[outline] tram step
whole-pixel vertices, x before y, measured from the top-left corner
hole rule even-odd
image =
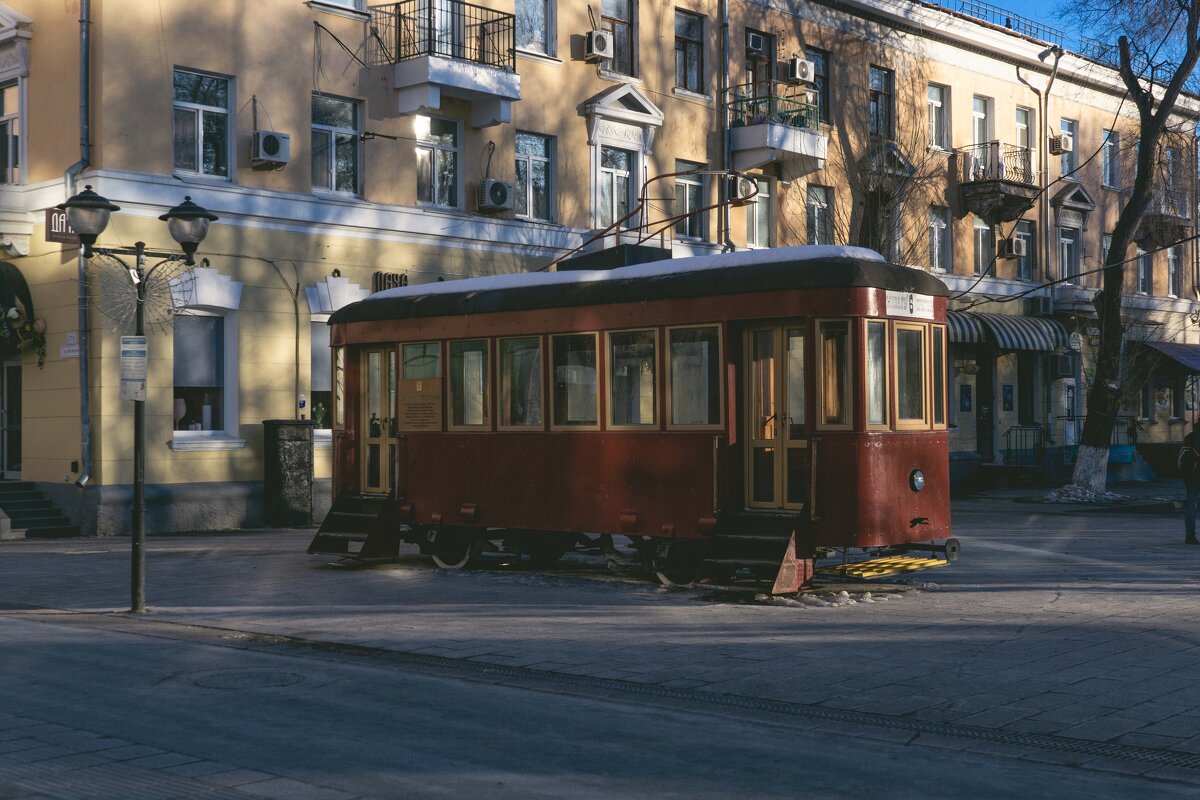
[[[373,558],[394,559],[399,555],[400,525],[396,515],[396,502],[389,498],[365,497],[344,494],[337,498],[308,548],[308,554],[324,554],[345,555],[363,559]]]
[[[356,544],[360,545],[367,540],[367,535],[362,534],[319,533],[315,535],[306,553],[316,554],[357,555],[361,548],[352,548]]]
[[[856,562],[819,567],[817,571],[821,573],[834,574],[862,579],[870,579],[906,573],[926,569],[947,566],[950,562],[943,559],[914,557],[910,556],[889,556]]]

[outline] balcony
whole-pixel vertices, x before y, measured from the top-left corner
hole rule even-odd
[[[958,164],[957,173],[964,207],[992,224],[1014,221],[1033,206],[1039,192],[1037,180],[1032,164],[1032,153],[1030,149],[994,141],[963,147],[955,151]]]
[[[1153,250],[1172,245],[1186,238],[1192,225],[1192,216],[1189,201],[1189,195],[1186,190],[1159,186],[1154,190],[1135,236],[1138,245],[1145,250]]]
[[[733,168],[739,172],[774,163],[781,166],[781,177],[790,180],[824,168],[827,150],[827,137],[819,131],[818,106],[807,102],[807,96],[770,95],[737,99],[730,104],[731,122],[731,145],[733,153]]]
[[[515,16],[487,8],[453,0],[405,0],[399,3],[372,7],[369,37],[369,54],[372,65],[390,67],[397,101],[396,114],[407,114],[440,111],[443,96],[468,101],[471,107],[470,125],[479,128],[511,122],[511,102],[520,100],[520,80],[515,70]]]

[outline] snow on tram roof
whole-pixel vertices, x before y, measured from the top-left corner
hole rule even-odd
[[[770,263],[807,261],[831,259],[854,259],[862,261],[887,262],[880,254],[868,248],[830,245],[811,245],[747,250],[721,254],[662,260],[613,269],[548,272],[523,272],[418,284],[384,290],[364,298],[365,302],[487,290],[590,283],[667,275]]]

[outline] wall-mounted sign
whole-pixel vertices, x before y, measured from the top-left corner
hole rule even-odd
[[[45,212],[45,235],[46,241],[51,243],[78,244],[79,240],[78,236],[71,228],[68,221],[66,212],[56,208],[48,208]]]
[[[373,278],[373,292],[379,292],[388,289],[408,286],[408,277],[406,273],[392,273],[379,271],[374,273]]]

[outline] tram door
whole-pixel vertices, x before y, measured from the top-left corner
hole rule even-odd
[[[396,351],[392,348],[373,348],[362,352],[362,405],[360,409],[363,435],[360,439],[362,448],[360,463],[362,463],[361,492],[387,494],[391,489],[394,462],[396,454]]]
[[[747,340],[747,359],[748,396],[746,420],[747,431],[746,500],[750,508],[777,509],[802,509],[808,498],[808,442],[805,430],[805,370],[804,327],[797,325],[754,328],[749,330]]]

